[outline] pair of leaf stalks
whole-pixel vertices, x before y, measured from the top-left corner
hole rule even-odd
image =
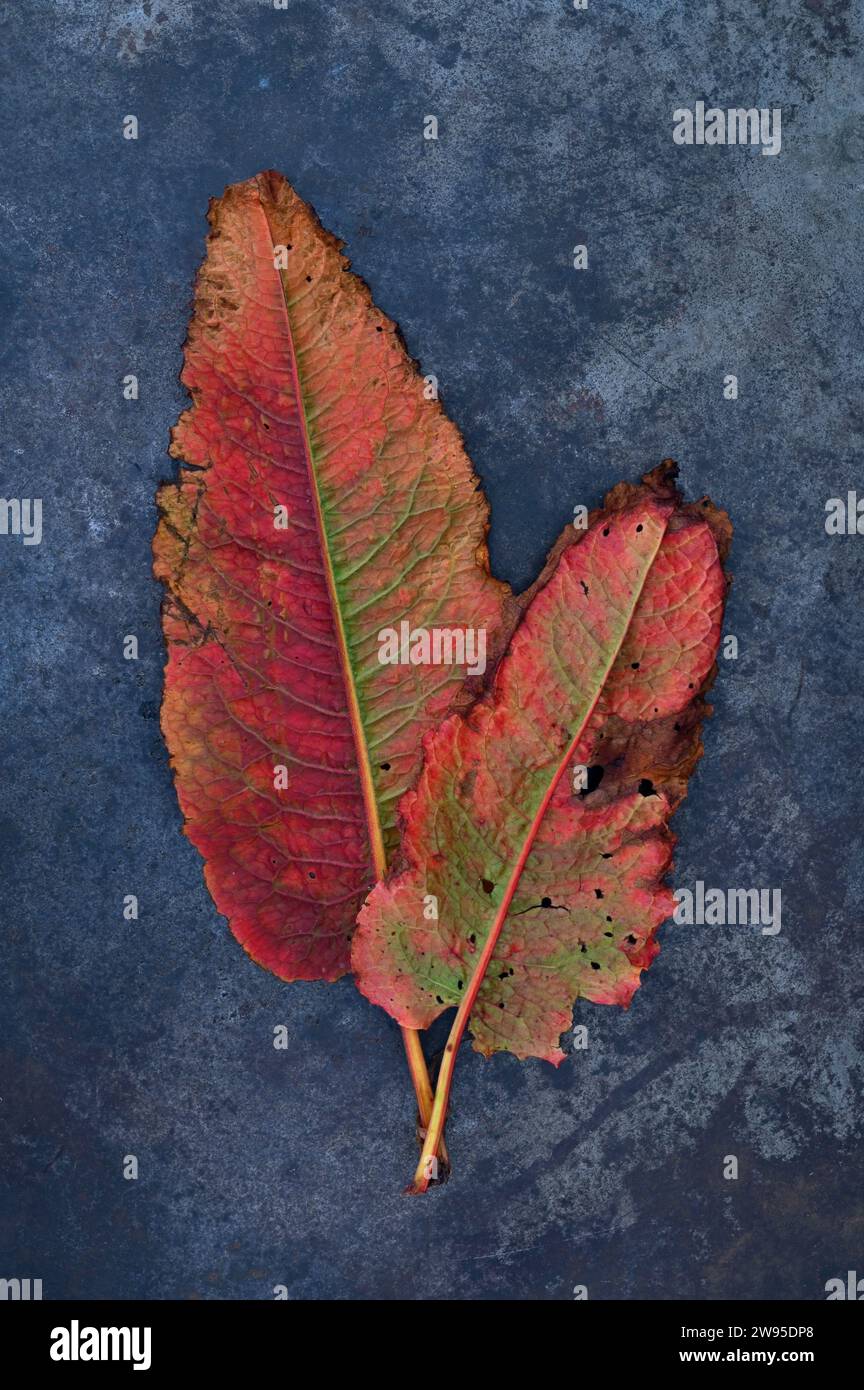
[[[569,1026],[576,997],[626,1006],[657,949],[653,936],[672,908],[665,881],[674,840],[667,826],[699,755],[728,582],[722,569],[731,533],[728,518],[707,501],[683,506],[668,460],[637,485],[619,484],[582,532],[568,526],[535,584],[519,600],[488,572],[486,505],[458,432],[331,236],[282,176],[269,172],[230,188],[210,208],[207,253],[197,281],[182,378],[194,401],[172,433],[171,454],[182,462],[177,481],[159,489],[154,573],[166,584],[163,624],[168,650],[162,718],[187,834],[202,854],[211,896],[252,958],[285,980],[336,979],[353,968],[360,990],[399,1021],[418,1105],[424,1146],[411,1190],[421,1192],[448,1170],[444,1128],[457,1050],[469,1021],[477,1050],[562,1060],[559,1037]],[[434,1094],[418,1033],[451,1007],[457,1009]],[[429,651],[456,651],[466,632],[486,634],[487,670],[466,680],[464,663],[429,660]],[[382,660],[383,640],[409,624],[397,661]]]

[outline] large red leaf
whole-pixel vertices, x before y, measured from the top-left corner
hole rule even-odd
[[[154,571],[168,588],[162,616],[168,648],[162,720],[188,836],[204,856],[207,884],[238,939],[256,960],[285,979],[334,979],[347,970],[355,914],[396,840],[395,807],[419,770],[420,742],[462,690],[466,665],[381,664],[378,633],[407,619],[415,627],[484,629],[491,652],[499,640],[507,589],[489,576],[486,547],[487,509],[459,436],[409,359],[394,324],[376,308],[335,241],[281,175],[267,173],[228,188],[211,206],[207,256],[199,273],[182,377],[194,401],[173,432],[171,454],[184,462],[177,481],[160,488]]]
[[[417,787],[402,800],[404,864],[372,893],[360,915],[353,953],[359,988],[407,1027],[426,1028],[446,1007],[459,1006],[436,1093],[437,1123],[443,1120],[457,1044],[470,1018],[475,1048],[560,1061],[559,1036],[569,1025],[576,997],[627,1005],[656,949],[655,931],[673,908],[664,880],[674,841],[667,824],[701,750],[700,725],[707,708],[702,694],[713,677],[727,584],[722,565],[730,534],[728,519],[708,504],[684,507],[673,485],[675,465],[665,464],[637,487],[619,486],[583,537],[570,529],[559,544],[485,695],[465,714],[454,714],[426,739],[424,766]],[[587,787],[571,773],[589,767]],[[416,1185],[422,1190],[427,1179],[422,1160]],[[425,1158],[434,1152],[434,1121]]]

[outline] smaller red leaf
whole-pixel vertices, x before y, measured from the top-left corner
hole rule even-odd
[[[709,504],[684,507],[672,481],[677,468],[668,461],[636,487],[617,487],[583,536],[569,528],[553,554],[487,692],[466,714],[453,715],[424,741],[425,761],[418,785],[402,801],[404,865],[373,891],[360,915],[353,957],[360,989],[406,1025],[426,1028],[445,1009],[458,1004],[464,1024],[469,1010],[476,1049],[561,1060],[559,1036],[569,1026],[574,998],[627,1005],[656,949],[655,932],[672,911],[672,897],[664,882],[675,840],[667,826],[701,750],[700,724],[708,708],[702,696],[713,678],[727,584],[722,565],[731,533],[727,517]]]

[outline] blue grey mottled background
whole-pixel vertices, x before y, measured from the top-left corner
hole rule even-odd
[[[595,0],[580,14],[565,0],[294,0],[280,13],[266,0],[20,0],[1,8],[7,127],[2,150],[2,495],[44,498],[42,546],[2,535],[4,891],[0,1276],[42,1277],[46,1297],[266,1298],[283,1282],[293,1299],[568,1299],[579,1283],[596,1299],[824,1298],[825,1279],[864,1267],[861,1089],[862,538],[825,535],[825,500],[861,485],[863,8],[846,0]],[[157,721],[163,654],[149,548],[169,428],[186,402],[178,377],[193,274],[202,254],[207,198],[269,165],[285,172],[335,232],[427,371],[435,372],[492,501],[492,558],[498,574],[524,586],[577,502],[594,505],[608,486],[674,454],[691,496],[707,490],[731,510],[737,527],[728,629],[739,637],[740,659],[723,663],[706,755],[679,818],[678,884],[782,888],[783,932],[764,938],[756,928],[672,927],[629,1013],[580,1004],[591,1045],[561,1066],[461,1057],[450,1132],[455,1178],[423,1201],[400,1195],[413,1164],[412,1110],[396,1027],[343,983],[287,986],[251,965],[213,908],[181,824]],[[671,109],[700,100],[783,107],[783,152],[674,146]],[[122,400],[125,373],[140,375],[140,401]],[[140,896],[140,921],[123,922],[125,893]],[[589,272],[572,270],[571,249],[589,244]],[[125,633],[139,636],[140,661],[121,659]],[[424,115],[439,116],[439,142],[422,140]],[[725,373],[740,376],[740,399],[722,399]],[[125,114],[139,117],[138,142],[120,138]],[[724,1155],[739,1156],[739,1181],[723,1181]],[[139,1157],[139,1181],[121,1177],[127,1153]],[[290,1049],[273,1050],[275,1024],[288,1026]]]

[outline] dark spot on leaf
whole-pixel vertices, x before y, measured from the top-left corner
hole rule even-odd
[[[461,780],[458,787],[458,792],[459,796],[467,800],[472,795],[477,776],[477,772],[476,768],[471,768]]]
[[[385,771],[389,771],[392,765],[388,762],[385,762],[380,765],[380,770]]]
[[[543,897],[541,901],[541,907],[545,908],[549,908],[552,906],[552,902],[551,898],[547,897]]]
[[[589,594],[589,588],[587,584],[584,580],[580,580],[580,583],[585,595],[588,596]]]
[[[639,783],[638,790],[641,795],[645,797],[655,794],[655,789],[652,780],[647,778],[642,778]]]
[[[631,669],[636,670],[640,669],[640,664],[638,661],[631,663]]]
[[[600,970],[601,968],[600,964],[595,961],[591,961],[591,968],[595,970]]]
[[[490,895],[494,890],[495,886],[494,882],[484,878],[485,879],[481,879],[481,885],[484,892]]]
[[[643,528],[643,524],[638,524],[636,528],[637,533],[642,532]]]
[[[603,891],[599,888],[595,888],[595,896],[598,900],[603,899],[604,895]]]
[[[608,536],[610,533],[610,529],[608,526],[603,529],[603,533],[602,533],[604,537]]]
[[[580,790],[579,795],[582,799],[592,793],[600,784],[603,778],[605,771],[604,767],[600,765],[590,765],[587,769],[585,787]]]

